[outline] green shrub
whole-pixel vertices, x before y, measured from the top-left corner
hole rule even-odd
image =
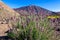
[[[35,26],[34,22],[30,22],[26,27],[23,27],[19,25],[21,24],[17,23],[17,29],[19,29],[19,30],[18,32],[17,30],[14,32],[12,31],[8,33],[8,36],[12,38],[14,38],[18,40],[27,40],[25,39],[30,40],[37,40],[39,38],[39,34],[38,30]],[[17,31],[17,34],[15,32]]]
[[[17,23],[17,25],[15,29],[14,28],[12,29],[13,31],[11,31],[8,34],[9,37],[14,38],[15,40],[51,40],[52,34],[53,33],[53,30],[52,30],[53,28],[51,27],[50,23],[46,17],[43,21],[40,20],[40,26],[41,28],[44,28],[43,31],[39,30],[39,28],[37,28],[37,26],[35,25],[36,22],[30,21],[28,25],[26,25],[26,27],[23,27],[22,25],[21,26],[19,22]],[[19,29],[17,30],[17,29]],[[20,30],[18,31],[18,30]]]

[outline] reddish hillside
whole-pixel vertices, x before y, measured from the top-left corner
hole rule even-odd
[[[10,8],[2,2],[0,2],[0,36],[5,36],[6,34],[4,33],[12,28],[12,24],[10,23],[13,23],[17,21],[18,17],[19,16],[21,16],[19,14],[12,9]]]
[[[29,5],[31,6],[27,6],[14,9],[15,10],[19,13],[21,14],[21,12],[27,12],[27,14],[35,14],[40,15],[40,14],[44,15],[47,14],[51,14],[53,12],[51,11],[50,11],[41,7],[33,5]]]

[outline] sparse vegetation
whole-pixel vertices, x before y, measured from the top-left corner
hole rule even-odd
[[[25,26],[27,27],[23,27],[18,21],[17,26],[18,27],[11,29],[13,30],[9,32],[8,35],[10,37],[14,39],[15,40],[51,40],[51,38],[53,34],[54,31],[52,27],[51,27],[49,22],[47,18],[44,18],[46,19],[42,21],[41,19],[40,22],[40,27],[38,29],[37,26],[36,26],[34,21],[30,21],[28,25]]]
[[[18,23],[16,32],[15,30],[10,31],[8,34],[8,36],[16,40],[38,40],[39,36],[39,32],[37,28],[35,26],[34,22],[30,22],[26,27],[23,27]],[[17,31],[17,35],[16,33]],[[18,30],[19,30],[19,31],[18,32]],[[14,32],[13,33],[13,31],[14,31]]]

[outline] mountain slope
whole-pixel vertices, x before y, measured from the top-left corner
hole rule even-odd
[[[16,23],[18,18],[20,15],[12,9],[10,8],[2,2],[0,2],[0,36],[5,36],[6,34],[4,33],[12,28],[12,24],[10,23]]]

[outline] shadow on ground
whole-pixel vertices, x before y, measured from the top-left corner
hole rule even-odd
[[[12,40],[14,39],[7,37],[9,36],[2,36],[1,38],[0,36],[0,40]]]

